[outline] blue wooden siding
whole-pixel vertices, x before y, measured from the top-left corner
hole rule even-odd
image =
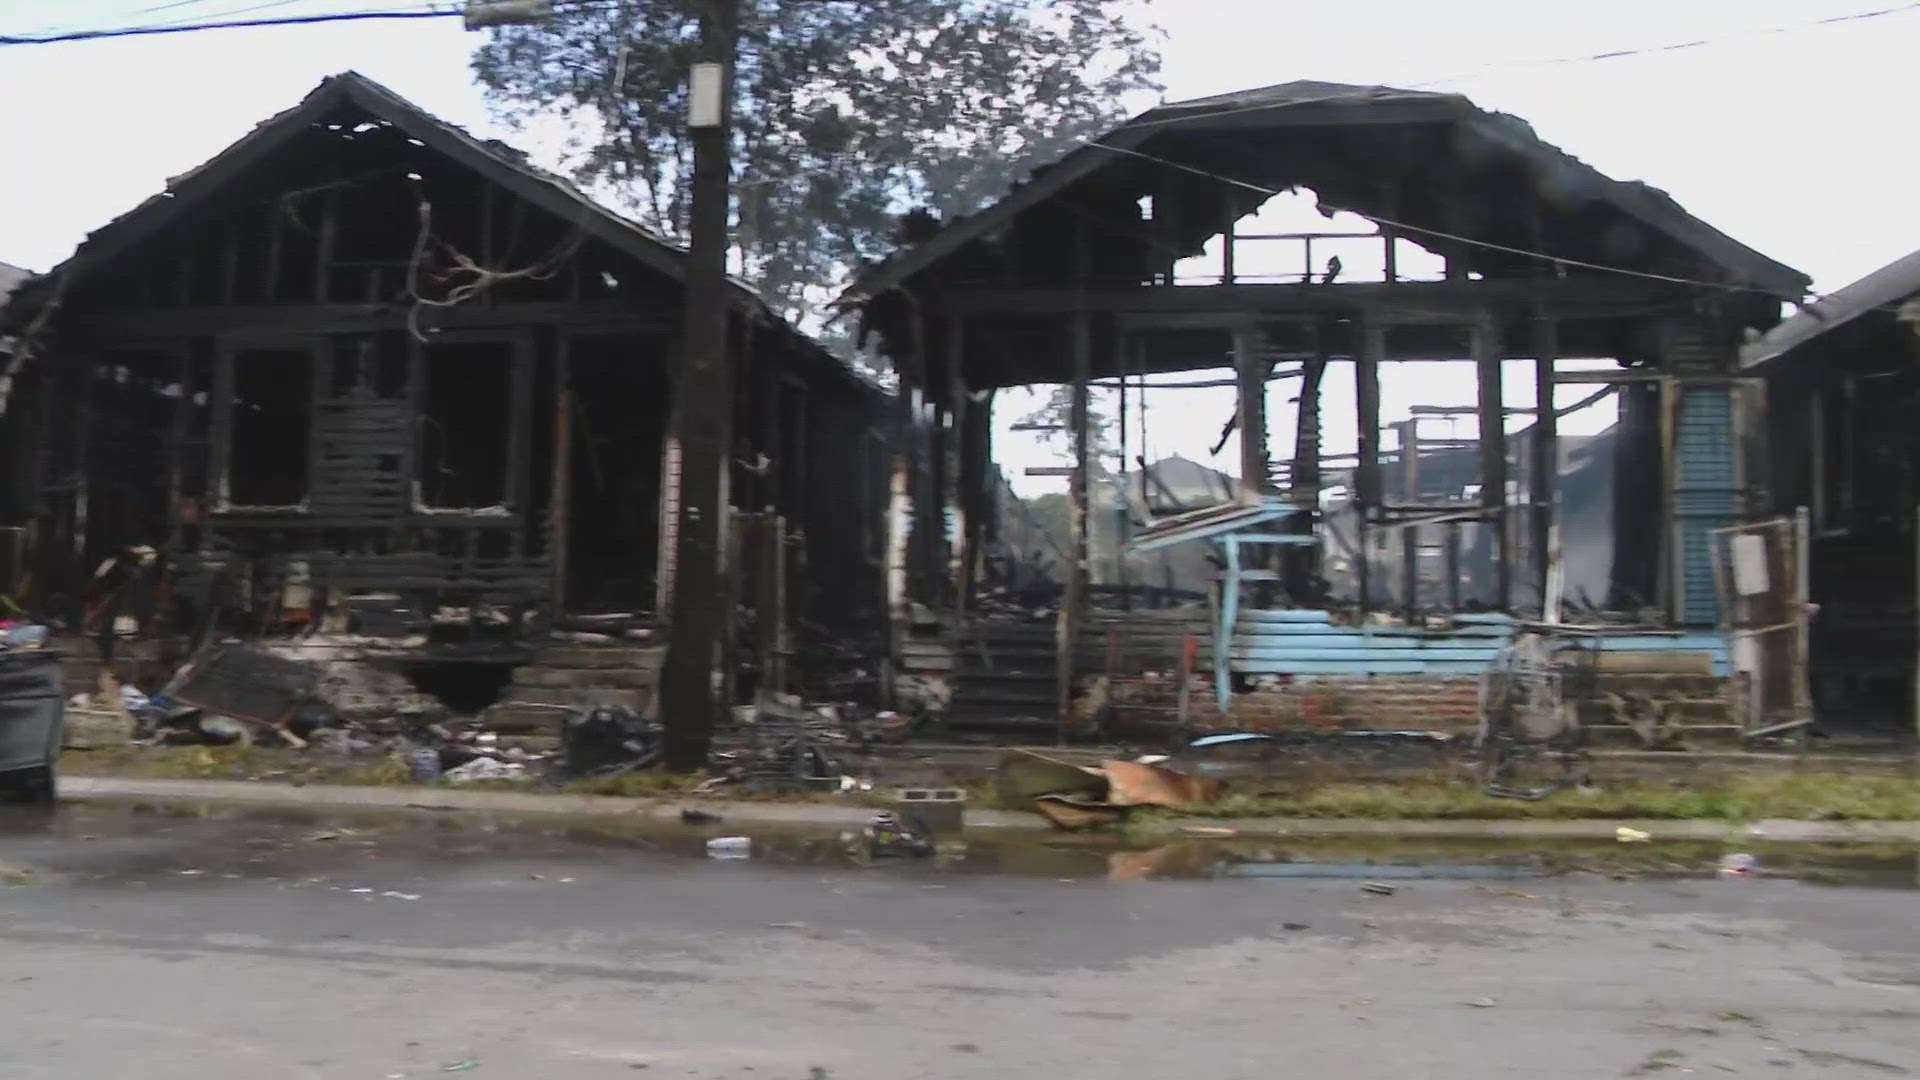
[[[1230,670],[1244,675],[1477,675],[1484,671],[1513,633],[1512,620],[1502,615],[1464,615],[1455,627],[1446,631],[1336,626],[1324,610],[1244,611],[1239,617],[1229,656]],[[1612,651],[1675,651],[1708,653],[1718,674],[1727,672],[1725,642],[1719,633],[1687,632],[1668,636],[1619,635],[1599,638],[1600,648]]]
[[[1676,617],[1683,626],[1712,626],[1718,623],[1718,602],[1710,550],[1712,530],[1736,524],[1737,497],[1732,392],[1728,387],[1690,386],[1681,391],[1674,428],[1675,476],[1674,508],[1679,580],[1676,595]]]

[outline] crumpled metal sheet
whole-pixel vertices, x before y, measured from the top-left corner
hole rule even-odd
[[[1002,753],[995,772],[996,791],[1003,804],[1016,806],[1045,795],[1063,795],[1096,802],[1105,801],[1110,784],[1104,772],[1057,760],[1027,750],[1009,749]]]
[[[1033,809],[1058,829],[1075,830],[1093,825],[1117,823],[1125,817],[1126,809],[1106,803],[1059,795],[1043,795],[1032,800]]]
[[[1223,786],[1220,781],[1205,779],[1147,763],[1110,760],[1102,763],[1102,770],[1108,781],[1109,788],[1107,801],[1116,806],[1150,806],[1177,807],[1211,802],[1218,798]]]

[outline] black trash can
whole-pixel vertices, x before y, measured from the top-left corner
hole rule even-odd
[[[62,743],[64,715],[64,683],[59,654],[51,650],[0,650],[0,801],[45,803],[54,800],[58,757]]]

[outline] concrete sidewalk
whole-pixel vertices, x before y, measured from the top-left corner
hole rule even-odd
[[[837,828],[864,824],[875,811],[871,806],[687,799],[655,799],[423,787],[292,785],[262,782],[69,776],[60,780],[63,800],[148,800],[240,803],[297,807],[357,809],[422,809],[621,817],[662,822],[678,821],[682,809],[699,808],[723,815],[729,823],[745,826]],[[1192,817],[1164,821],[1165,833],[1174,837],[1192,830],[1231,829],[1236,836],[1263,837],[1354,836],[1483,839],[1612,839],[1621,825],[1649,833],[1654,840],[1752,840],[1833,843],[1920,843],[1920,821],[1827,821],[1763,820],[1741,824],[1715,820],[1477,820],[1473,819],[1411,820]],[[965,823],[974,829],[1039,829],[1043,820],[1031,813],[989,809],[968,809]]]

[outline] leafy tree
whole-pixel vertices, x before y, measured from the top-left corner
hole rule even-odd
[[[1043,404],[1019,419],[1018,425],[1034,427],[1037,438],[1070,463],[1073,457],[1072,428],[1072,385],[1056,384]],[[1090,472],[1095,479],[1109,474],[1109,463],[1117,459],[1117,450],[1112,440],[1117,431],[1117,419],[1096,405],[1098,398],[1090,395],[1088,410],[1088,448]],[[1129,463],[1122,463],[1121,472],[1131,467]]]
[[[1031,521],[1053,539],[1055,546],[1062,551],[1066,550],[1071,532],[1071,501],[1066,493],[1051,492],[1021,500]]]
[[[1123,116],[1123,96],[1156,87],[1159,58],[1151,33],[1135,20],[1136,0],[740,0],[735,153],[737,246],[745,271],[775,304],[797,313],[806,289],[832,285],[863,261],[886,255],[907,210],[925,210],[942,219],[977,210],[1002,194],[1009,183],[1081,139],[1108,129]],[[562,7],[559,17],[541,24],[496,28],[472,61],[501,118],[518,125],[559,112],[577,121],[572,165],[580,181],[624,197],[645,223],[672,238],[685,240],[691,148],[686,129],[686,79],[697,36],[697,0],[624,0],[614,3]]]

